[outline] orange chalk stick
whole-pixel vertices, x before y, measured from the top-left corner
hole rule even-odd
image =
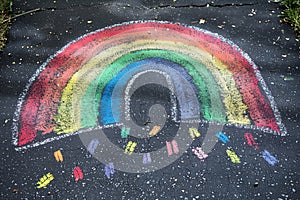
[[[63,162],[63,156],[60,150],[58,150],[54,152],[54,156],[57,162]]]
[[[155,135],[160,131],[161,127],[159,126],[154,126],[150,132],[149,131],[149,136],[151,136],[151,137]]]

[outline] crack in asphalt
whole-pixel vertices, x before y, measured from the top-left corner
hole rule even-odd
[[[69,7],[61,8],[52,7],[42,8],[38,8],[32,9],[28,11],[19,13],[15,13],[15,15],[12,19],[35,12],[50,11],[57,11],[69,9],[73,9],[83,7],[89,8],[103,6],[119,6],[125,8],[141,8],[147,10],[155,10],[169,8],[173,9],[190,8],[198,8],[213,7],[218,8],[233,7],[252,6],[256,4],[252,3],[238,3],[218,4],[213,4],[208,3],[202,4],[196,4],[176,5],[170,5],[172,4],[154,6],[152,7],[148,7],[142,4],[138,5],[139,4],[135,5],[127,3],[122,3],[113,2],[109,3],[101,3],[92,5],[84,4],[78,5],[74,5]]]
[[[237,3],[225,4],[212,4],[206,3],[208,4],[193,4],[181,5],[175,6],[177,5],[164,5],[148,8],[151,9],[155,9],[172,8],[196,8],[213,7],[221,8],[228,7],[234,7],[249,6],[256,5],[253,3],[241,3],[235,4]]]

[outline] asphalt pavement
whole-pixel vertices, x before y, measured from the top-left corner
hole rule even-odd
[[[282,11],[277,2],[263,0],[249,0],[245,1],[225,0],[206,1],[200,0],[155,0],[105,1],[91,0],[87,1],[71,0],[43,1],[31,0],[23,1],[15,0],[12,11],[18,16],[12,22],[7,45],[0,55],[1,70],[0,74],[1,108],[0,118],[1,132],[0,199],[281,199],[300,199],[299,175],[300,67],[300,43],[289,25],[281,22],[279,15]],[[246,60],[246,65],[257,67],[249,76],[255,76],[253,88],[249,88],[240,72],[235,72],[234,64],[227,63],[238,86],[232,88],[244,95],[245,91],[256,97],[257,91],[261,93],[260,99],[242,100],[247,105],[242,118],[251,118],[248,126],[236,119],[233,126],[217,113],[218,98],[210,99],[212,110],[208,118],[203,110],[191,109],[196,113],[201,112],[200,119],[186,123],[179,120],[173,105],[187,106],[186,102],[178,91],[184,91],[187,95],[199,85],[190,86],[190,79],[196,80],[188,69],[178,52],[197,58],[198,49],[192,48],[194,36],[207,41],[208,45],[201,46],[203,55],[212,54],[208,63],[218,59],[225,63],[235,54]],[[60,88],[61,84],[71,84],[76,72],[88,82],[96,71],[82,72],[75,66],[85,67],[80,61],[81,56],[88,56],[98,64],[107,61],[96,54],[87,55],[93,51],[107,52],[108,58],[123,54],[129,54],[131,60],[120,61],[134,63],[128,65],[128,71],[120,71],[117,75],[112,71],[105,71],[108,75],[99,78],[99,85],[107,78],[106,84],[116,87],[123,85],[116,79],[125,80],[136,90],[131,92],[129,85],[120,96],[125,95],[125,102],[112,98],[112,102],[124,104],[125,110],[124,118],[132,117],[126,126],[116,119],[120,116],[117,104],[108,105],[115,117],[113,123],[105,117],[108,110],[100,108],[100,118],[98,126],[92,125],[92,113],[77,118],[76,112],[66,116],[64,114],[70,112],[69,106],[77,106],[76,94],[80,99],[83,94],[74,89],[71,104],[67,104],[63,98],[54,100],[60,93],[67,92],[67,88]],[[48,87],[50,103],[62,109],[53,113],[43,114],[48,105],[43,98],[45,108],[33,103]],[[57,77],[63,74],[70,77],[54,86],[48,81],[41,87],[43,74],[56,73]],[[134,54],[129,48],[143,51],[134,40],[138,36],[141,40],[150,37],[152,41],[142,46],[152,50]],[[206,95],[199,90],[188,100],[198,106],[198,96],[203,107]],[[209,44],[233,48],[221,53],[208,49]],[[185,46],[176,49],[165,40],[175,40],[186,41]],[[179,118],[195,114],[182,109],[178,111]],[[179,77],[172,88],[168,81],[173,75]],[[103,94],[119,95],[103,86]],[[207,87],[211,95],[215,90],[212,81]],[[128,93],[132,107],[126,110]],[[73,117],[75,122],[70,123],[63,121]],[[81,88],[85,81],[71,87]],[[88,102],[82,109],[90,110]],[[55,71],[57,65],[66,67]],[[206,82],[209,78],[199,72]],[[142,131],[151,133],[144,137]],[[243,62],[234,58],[233,63]],[[172,51],[172,57],[164,53]],[[258,106],[259,114],[253,111]],[[164,30],[170,30],[169,36]],[[38,131],[33,133],[30,127]],[[137,58],[144,58],[140,63]],[[55,123],[61,125],[53,128]],[[70,53],[73,48],[76,53]],[[105,97],[100,103],[105,103]]]

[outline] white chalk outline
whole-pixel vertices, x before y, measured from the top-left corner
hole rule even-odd
[[[56,140],[59,140],[63,138],[69,137],[71,136],[80,134],[94,130],[100,130],[108,128],[123,126],[123,123],[118,123],[114,124],[111,124],[102,126],[98,126],[81,130],[79,130],[75,132],[68,134],[69,133],[64,133],[60,135],[45,139],[45,140],[37,142],[23,146],[17,147],[14,149],[17,151],[25,150],[31,148],[46,144]]]
[[[159,70],[150,69],[138,73],[133,76],[128,83],[126,88],[125,91],[125,96],[124,98],[125,102],[125,106],[124,110],[125,114],[125,119],[129,121],[131,119],[130,114],[130,97],[131,95],[129,94],[132,86],[136,79],[144,74],[151,72],[156,73],[158,73],[164,76],[166,81],[169,87],[168,87],[171,91],[171,104],[173,105],[172,110],[172,115],[173,121],[176,121],[177,117],[177,106],[176,99],[174,99],[175,93],[173,82],[168,74],[164,72]]]
[[[259,127],[255,125],[244,124],[228,123],[224,123],[213,121],[203,120],[199,119],[201,120],[177,120],[174,122],[181,123],[200,123],[212,125],[222,125],[230,127],[243,128],[248,129],[261,131],[265,133],[270,133],[275,135],[279,135],[279,133],[267,127]],[[280,135],[281,137],[282,136],[284,135]]]

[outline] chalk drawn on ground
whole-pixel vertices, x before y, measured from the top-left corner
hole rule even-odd
[[[121,109],[116,105],[121,105],[120,99],[111,100],[111,87],[122,86],[116,84],[115,77],[121,77],[127,70],[136,73],[139,67],[147,67],[151,63],[162,63],[169,68],[159,70],[173,74],[180,73],[180,78],[170,77],[175,86],[174,92],[181,103],[181,113],[180,120],[188,121],[196,115],[201,114],[200,122],[216,122],[239,127],[245,127],[285,135],[286,131],[273,98],[258,69],[246,53],[230,41],[220,36],[198,28],[165,22],[147,21],[136,21],[108,27],[83,36],[67,45],[43,64],[29,81],[21,96],[15,113],[13,129],[13,142],[17,149],[24,149],[41,145],[64,137],[69,134],[73,134],[79,131],[98,126],[102,123],[106,125],[120,121]],[[200,104],[199,110],[190,111],[192,101],[183,102],[186,97],[183,89],[193,90],[197,93]],[[185,80],[192,86],[187,88],[180,86],[181,80]],[[101,103],[106,105],[107,101],[114,102],[116,106],[101,107]],[[100,78],[104,83],[100,85],[95,84]],[[37,134],[42,134],[41,139],[37,140]],[[193,46],[189,41],[191,40],[196,41]],[[133,29],[137,30],[131,33],[127,32]],[[130,40],[130,44],[123,42]],[[97,99],[92,101],[93,95]]]
[[[281,135],[285,135],[286,131],[274,100],[257,67],[245,52],[232,42],[218,35],[199,28],[166,22],[150,21],[136,21],[112,26],[87,34],[68,44],[45,62],[37,71],[29,81],[19,99],[13,122],[12,139],[16,150],[24,150],[42,145],[71,136],[78,135],[89,152],[107,166],[112,162],[116,169],[131,172],[141,171],[146,172],[162,168],[175,161],[188,149],[190,144],[195,140],[217,135],[218,139],[225,143],[229,142],[229,138],[222,131],[222,126],[231,126],[243,129],[248,129]],[[136,91],[149,85],[168,92],[167,100],[169,105],[162,108],[154,104],[146,110],[154,113],[140,125],[134,117],[133,111],[137,105],[133,98]],[[173,137],[166,141],[164,147],[150,153],[142,150],[142,145],[137,140],[146,137],[157,140],[161,134],[167,134],[165,123],[172,123],[178,125],[180,131],[173,133]],[[125,146],[123,149],[112,143],[106,136],[105,131],[119,128],[118,136]],[[204,160],[213,147],[216,141],[212,143],[201,145],[201,149],[197,148],[193,151],[199,159]],[[210,129],[213,125],[218,128],[208,134],[200,133],[198,129],[199,124],[208,124]],[[76,183],[84,177],[81,168],[76,167],[73,172]],[[233,163],[240,163],[239,157],[232,151],[228,149],[226,153]],[[262,157],[273,166],[277,162],[276,158],[264,152]],[[245,138],[249,146],[258,147],[252,135],[246,133]],[[139,163],[142,165],[128,165],[126,169],[119,166],[125,159],[130,163]],[[58,162],[64,161],[62,155],[59,151],[53,154]],[[158,165],[155,161],[162,156],[167,159]],[[143,126],[148,126],[150,122],[152,128],[144,131]],[[109,158],[113,154],[118,158]],[[98,157],[101,151],[102,157]]]

